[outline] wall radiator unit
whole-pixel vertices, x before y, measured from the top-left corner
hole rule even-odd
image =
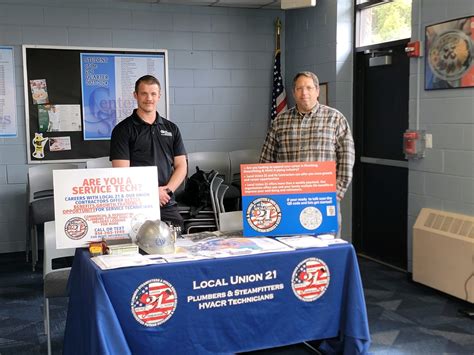
[[[438,210],[423,208],[420,213],[413,228],[413,280],[474,304],[474,217],[465,215],[451,213]]]

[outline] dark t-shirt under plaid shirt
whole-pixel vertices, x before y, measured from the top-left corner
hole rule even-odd
[[[354,144],[349,124],[343,114],[337,110],[321,104],[317,104],[310,113],[302,114],[294,107],[282,113],[273,121],[263,146],[260,158],[260,163],[315,161],[336,161],[337,193],[339,199],[342,199],[352,179],[352,171],[355,157]]]

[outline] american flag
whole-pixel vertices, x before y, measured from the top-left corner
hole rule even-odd
[[[329,274],[328,269],[324,262],[315,258],[311,258],[300,264],[294,274],[294,278],[292,281],[293,287],[297,295],[308,301],[315,300],[324,293],[329,283]]]
[[[271,121],[281,112],[287,110],[287,104],[286,93],[284,88],[283,81],[281,73],[281,51],[278,49],[275,54],[274,62],[273,79],[272,103],[271,112]]]
[[[141,323],[149,326],[158,325],[166,321],[173,313],[176,307],[176,296],[173,288],[167,284],[159,281],[154,281],[145,285],[135,293],[132,305],[132,309],[137,319],[141,320]]]

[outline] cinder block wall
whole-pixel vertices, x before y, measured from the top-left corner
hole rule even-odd
[[[27,168],[25,129],[24,96],[21,44],[97,47],[157,49],[169,49],[170,98],[170,118],[180,126],[188,151],[226,151],[248,148],[260,148],[266,133],[270,100],[274,45],[274,21],[278,15],[284,21],[284,13],[278,10],[252,10],[244,9],[128,3],[110,0],[82,1],[25,0],[17,1],[0,0],[0,45],[15,47],[16,87],[18,111],[18,139],[0,139],[0,253],[24,250],[26,231],[26,188]],[[50,65],[62,65],[59,57],[57,62]]]
[[[474,216],[474,88],[462,88],[446,90],[424,90],[424,79],[425,61],[422,57],[419,68],[417,60],[412,59],[410,69],[410,110],[409,123],[410,129],[422,129],[433,135],[433,148],[427,150],[425,158],[417,161],[409,161],[408,229],[408,265],[410,272],[412,268],[412,248],[413,226],[421,208],[425,207]],[[434,24],[474,15],[474,1],[450,1],[452,2],[414,0],[412,16],[412,38],[425,42],[425,27]]]
[[[286,59],[285,76],[287,93],[290,103],[294,106],[294,101],[292,97],[292,79],[297,72],[305,70],[311,71],[318,75],[321,83],[328,83],[328,95],[329,105],[336,108],[344,114],[352,128],[352,95],[353,79],[352,75],[353,59],[353,0],[340,0],[336,1],[318,1],[316,7],[286,11],[286,50],[285,55]],[[341,208],[343,217],[342,230],[342,236],[347,240],[351,240],[352,234],[352,188],[350,187],[342,201]]]

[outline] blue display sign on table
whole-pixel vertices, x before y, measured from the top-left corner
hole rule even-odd
[[[337,213],[336,182],[335,162],[301,162],[258,164],[241,164],[242,207],[244,236],[271,236],[284,235],[336,233],[338,228]]]

